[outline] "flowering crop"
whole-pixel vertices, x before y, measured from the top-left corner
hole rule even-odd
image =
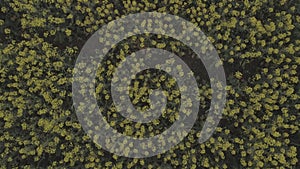
[[[35,0],[14,1],[2,0],[0,11],[0,140],[0,168],[145,168],[299,168],[300,113],[300,87],[299,82],[300,68],[300,6],[299,2],[283,0],[278,1],[268,0],[243,1],[223,0],[218,2],[205,0],[187,1],[172,0],[168,1],[131,0],[127,1],[69,0],[47,0],[43,2]],[[149,109],[149,94],[152,89],[161,88],[167,97],[168,103],[161,117],[145,124],[131,121],[120,115],[111,101],[110,82],[118,63],[133,52],[146,48],[155,48],[164,49],[174,53],[182,58],[194,72],[199,86],[200,109],[197,121],[186,138],[166,153],[143,159],[126,158],[109,153],[93,142],[83,130],[76,116],[72,100],[72,85],[75,61],[86,40],[103,25],[129,14],[137,13],[155,11],[179,16],[198,26],[207,36],[216,49],[223,63],[227,78],[227,100],[222,120],[211,138],[200,145],[197,141],[209,108],[212,92],[208,78],[200,60],[195,59],[193,51],[180,41],[163,35],[149,34],[134,35],[112,48],[97,71],[95,89],[99,107],[105,110],[104,116],[111,126],[119,132],[134,137],[149,137],[159,134],[168,128],[178,117],[178,106],[180,102],[180,91],[174,79],[166,72],[153,69],[141,72],[132,80],[129,96],[136,109],[143,111]],[[180,65],[168,69],[181,69]],[[86,65],[80,65],[83,69]]]

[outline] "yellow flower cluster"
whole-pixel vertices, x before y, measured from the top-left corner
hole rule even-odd
[[[0,137],[0,168],[146,168],[265,168],[299,168],[300,128],[300,88],[299,84],[300,66],[300,30],[299,4],[285,0],[275,1],[264,0],[244,1],[223,0],[219,1],[186,1],[174,0],[166,1],[130,0],[126,1],[94,0],[80,0],[75,2],[70,0],[23,1],[19,0],[2,0],[0,11]],[[122,134],[138,138],[149,137],[162,133],[178,119],[181,94],[175,79],[167,73],[170,71],[183,69],[178,64],[168,68],[166,72],[159,70],[160,64],[154,69],[140,72],[131,82],[129,93],[130,99],[137,110],[144,111],[150,108],[149,95],[153,89],[161,89],[167,97],[167,106],[161,117],[145,124],[133,122],[123,117],[113,104],[110,89],[110,83],[116,68],[125,57],[141,49],[150,47],[164,49],[174,53],[182,58],[193,71],[198,83],[200,95],[200,109],[196,123],[186,138],[170,150],[162,154],[143,159],[134,159],[117,156],[104,150],[85,134],[76,116],[72,100],[72,80],[74,65],[81,48],[89,37],[104,24],[126,15],[146,11],[155,11],[179,16],[195,24],[204,32],[215,47],[223,63],[227,78],[227,100],[222,120],[211,138],[206,142],[201,144],[197,142],[210,105],[212,93],[207,75],[200,60],[195,59],[195,53],[180,41],[163,35],[145,34],[132,36],[112,48],[97,71],[95,88],[98,104],[110,126]],[[92,72],[83,65],[79,66],[88,73]],[[190,75],[180,74],[183,79]],[[171,59],[167,63],[174,63]]]

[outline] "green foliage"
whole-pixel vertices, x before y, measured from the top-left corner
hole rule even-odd
[[[300,95],[299,74],[300,58],[299,54],[300,46],[300,30],[299,2],[286,0],[274,1],[239,1],[225,0],[217,2],[201,1],[181,1],[177,0],[165,1],[114,1],[82,0],[78,1],[66,0],[49,0],[42,2],[35,0],[16,1],[2,0],[0,14],[0,137],[0,166],[7,168],[130,168],[263,168],[299,168],[299,144],[300,136],[299,123]],[[200,27],[216,48],[226,70],[228,98],[223,117],[212,138],[202,144],[196,143],[206,114],[200,112],[197,122],[190,133],[182,142],[166,153],[145,159],[131,159],[110,154],[99,147],[85,134],[77,118],[72,105],[72,73],[76,58],[86,40],[103,25],[122,16],[143,11],[158,11],[180,16]],[[101,78],[116,66],[115,61],[141,48],[154,47],[165,49],[174,52],[190,65],[194,62],[190,56],[194,54],[179,42],[168,37],[153,35],[139,35],[120,43],[107,57],[104,74],[100,69],[98,76],[99,80],[96,89],[98,102],[109,98],[101,87]],[[150,84],[155,85],[163,83],[171,101],[169,108],[170,114],[148,125],[143,125],[120,118],[115,109],[111,109],[105,114],[112,127],[125,134],[138,137],[147,136],[160,133],[177,118],[171,111],[176,111],[179,93],[171,78],[162,72],[156,72]],[[143,76],[147,78],[147,72],[132,83],[131,98],[137,108],[143,109],[147,107],[147,89],[143,89]],[[211,92],[207,79],[199,67],[197,77],[200,87],[201,111],[205,112],[209,108]]]

